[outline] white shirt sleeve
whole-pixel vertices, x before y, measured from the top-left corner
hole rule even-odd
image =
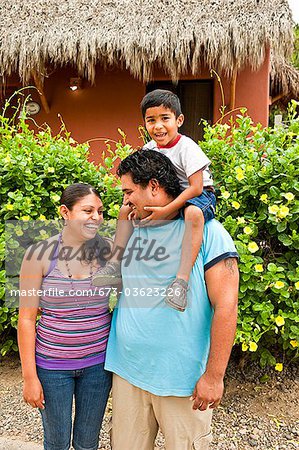
[[[181,164],[188,178],[196,172],[200,170],[203,170],[207,168],[211,162],[205,154],[195,142],[188,138],[186,138],[187,142],[184,142],[184,145],[182,145],[180,153]]]

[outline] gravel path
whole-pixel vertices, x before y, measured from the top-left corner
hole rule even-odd
[[[299,449],[299,400],[298,396],[299,388],[299,367],[291,367],[284,376],[276,375],[266,383],[260,383],[261,370],[253,366],[246,369],[246,379],[237,368],[235,364],[231,364],[226,379],[226,391],[222,404],[215,413],[213,423],[214,439],[210,450],[290,450]],[[22,398],[22,384],[19,361],[15,359],[0,362],[0,450],[41,450],[42,435],[42,431],[39,413],[23,403]],[[101,435],[101,450],[110,450],[110,439],[107,430],[112,411],[109,403],[108,405]],[[163,436],[159,433],[156,443],[156,450],[164,450],[164,444]],[[31,443],[26,447],[25,442]]]

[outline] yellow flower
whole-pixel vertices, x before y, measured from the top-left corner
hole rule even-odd
[[[55,171],[54,167],[48,167],[47,172],[50,173],[54,173]]]
[[[29,221],[30,219],[31,218],[27,215],[24,216],[23,217],[22,215],[21,220],[25,221]]]
[[[249,226],[245,226],[243,230],[245,234],[250,235],[253,231]]]
[[[21,229],[17,229],[19,230],[16,230],[16,235],[18,236],[22,236],[24,234],[22,230]]]
[[[268,195],[266,194],[262,194],[260,197],[260,199],[262,202],[267,203],[268,201]]]
[[[293,348],[299,347],[299,344],[297,340],[291,340],[290,343]]]
[[[14,205],[10,203],[9,202],[6,206],[6,209],[10,211],[12,211],[14,209]]]
[[[243,169],[240,167],[236,167],[235,169],[236,173],[243,173]]]
[[[275,318],[275,322],[278,327],[283,326],[285,323],[285,321],[283,317],[282,316],[278,316]]]
[[[289,201],[292,201],[295,197],[293,193],[289,192],[286,193],[282,195]]]
[[[243,217],[237,217],[237,223],[240,224],[245,224],[245,218]]]
[[[60,196],[56,194],[52,194],[51,196],[51,200],[55,203],[59,201],[60,200]]]
[[[282,289],[285,285],[285,283],[281,281],[276,281],[274,285],[275,288],[278,289]]]
[[[249,347],[248,347],[247,343],[243,342],[242,345],[242,351],[245,352],[247,351]]]
[[[255,267],[255,271],[258,272],[263,272],[263,265],[261,264],[256,264]]]
[[[221,193],[222,197],[222,198],[227,199],[230,197],[230,193],[227,191],[225,191]]]
[[[268,210],[270,214],[277,214],[279,210],[279,207],[276,205],[272,205],[268,207]]]
[[[38,219],[43,221],[47,219],[46,218],[43,214],[41,214]]]
[[[295,284],[295,287],[298,291],[299,289],[299,282],[298,280]]]
[[[238,209],[240,208],[240,203],[236,201],[232,201],[232,204],[233,208]]]
[[[249,344],[249,351],[251,352],[255,352],[257,350],[258,346],[255,342],[250,341]]]
[[[11,159],[9,155],[7,155],[4,159],[5,163],[10,163],[11,161]]]
[[[275,366],[275,370],[279,372],[282,372],[283,368],[283,364],[281,363],[277,363]]]
[[[238,172],[236,176],[236,178],[238,181],[242,181],[245,177],[243,172]]]
[[[250,252],[253,253],[254,253],[259,250],[259,248],[257,244],[255,242],[251,241],[248,245],[247,247]]]
[[[251,165],[247,165],[249,166],[246,166],[246,170],[249,171],[255,170],[253,169],[255,168]]]
[[[288,207],[283,205],[284,206],[281,206],[278,212],[278,217],[283,218],[285,218],[289,213],[289,209]]]

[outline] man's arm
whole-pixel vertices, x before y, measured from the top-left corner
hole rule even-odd
[[[214,265],[206,271],[205,278],[209,297],[214,310],[211,329],[211,343],[209,356],[205,373],[201,376],[196,385],[192,396],[194,400],[193,409],[206,410],[207,407],[214,408],[219,405],[224,389],[223,380],[235,337],[237,318],[238,288],[239,282],[239,275],[237,265],[237,260],[234,258],[227,258]]]

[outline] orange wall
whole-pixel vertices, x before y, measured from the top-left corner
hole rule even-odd
[[[50,113],[46,114],[43,110],[33,118],[40,125],[44,122],[48,123],[55,134],[59,131],[61,122],[57,115],[61,115],[67,129],[71,132],[74,139],[81,142],[97,138],[107,138],[118,140],[119,136],[117,128],[124,130],[127,136],[127,142],[135,146],[142,145],[137,128],[143,122],[139,109],[140,102],[145,92],[145,85],[131,76],[128,72],[115,69],[105,71],[98,67],[95,85],[91,86],[87,81],[83,82],[82,89],[73,92],[69,88],[69,78],[78,75],[69,69],[61,69],[54,72],[45,82],[44,90],[50,107]],[[261,122],[265,127],[268,123],[269,85],[269,51],[264,63],[258,72],[253,72],[249,69],[244,70],[237,76],[236,95],[236,107],[247,106],[249,114],[255,122]],[[219,85],[215,79],[214,84],[214,122],[219,118],[219,109],[221,105],[221,98]],[[99,161],[100,156],[105,146],[104,141],[92,141],[91,146],[91,160]],[[221,78],[225,92],[225,102],[229,103],[230,95],[229,80]],[[182,77],[182,79],[210,79],[210,73],[206,70],[196,77],[190,76]],[[160,71],[155,71],[155,80],[167,79],[167,76]],[[33,91],[32,96],[39,102],[38,95]]]
[[[59,130],[61,123],[58,114],[62,117],[68,131],[70,131],[74,139],[80,142],[98,138],[106,138],[119,140],[120,136],[117,129],[121,128],[127,135],[127,142],[135,145],[139,143],[137,126],[143,122],[139,112],[139,103],[144,93],[144,85],[131,77],[128,73],[115,70],[106,72],[99,70],[96,79],[96,84],[92,86],[84,80],[82,89],[75,91],[69,89],[69,78],[77,75],[69,70],[63,69],[54,73],[50,78],[45,81],[44,89],[50,108],[50,113],[46,114],[43,110],[33,118],[40,125],[45,122],[49,123],[55,135]],[[105,147],[104,140],[96,140],[91,143],[91,160],[99,161],[100,156]],[[34,99],[38,101],[38,96],[33,92]]]
[[[246,107],[248,115],[252,118],[255,123],[261,122],[263,126],[268,126],[269,111],[270,69],[270,53],[267,49],[265,60],[263,64],[258,71],[252,71],[249,67],[237,74],[236,91],[236,108],[241,107]],[[220,117],[219,110],[221,104],[221,96],[218,83],[215,80],[214,97],[214,122]],[[228,106],[230,99],[230,81],[224,78],[223,81],[223,85],[225,93],[225,101]],[[228,108],[224,111],[227,112]]]

